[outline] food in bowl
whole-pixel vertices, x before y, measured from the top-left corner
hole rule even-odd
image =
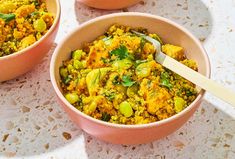
[[[198,72],[207,77],[210,77],[210,65],[208,57],[199,40],[188,31],[181,26],[165,18],[145,13],[130,12],[120,13],[111,14],[95,18],[80,25],[69,34],[65,38],[61,43],[60,42],[52,56],[50,66],[50,73],[51,81],[57,95],[59,103],[73,121],[82,129],[89,134],[97,138],[111,143],[120,144],[136,144],[145,143],[165,137],[174,132],[187,122],[197,109],[202,101],[205,91],[201,89],[199,89],[196,97],[191,104],[178,113],[166,119],[145,124],[117,124],[96,119],[80,111],[66,100],[64,96],[66,94],[61,86],[60,68],[63,64],[63,62],[71,58],[71,52],[78,49],[83,49],[82,44],[85,42],[91,42],[99,36],[104,34],[111,25],[116,24],[120,24],[134,28],[140,27],[145,28],[151,33],[157,33],[165,43],[178,45],[184,47],[184,52],[188,59],[194,59],[197,63]]]
[[[147,29],[141,28],[133,28],[126,26],[115,24],[110,27],[104,34],[98,37],[93,41],[84,44],[82,49],[77,49],[71,52],[71,59],[65,60],[59,70],[61,78],[60,83],[63,93],[68,102],[84,113],[94,118],[113,123],[122,124],[144,124],[166,119],[178,113],[191,104],[198,94],[194,84],[171,71],[165,68],[154,60],[155,51],[154,46],[143,38],[132,33],[131,30],[133,29],[148,35],[157,40],[162,44],[162,51],[166,54],[195,70],[198,69],[195,61],[191,59],[187,59],[182,47],[163,43],[157,34],[153,33],[148,33]]]
[[[45,0],[1,0],[0,3],[0,57],[6,56],[17,52],[31,45],[37,41],[49,30],[52,25],[54,21],[54,17],[52,13],[48,12]]]
[[[41,61],[49,51],[51,49],[53,49],[54,44],[54,40],[58,31],[59,26],[61,9],[59,0],[41,0],[40,3],[45,2],[46,7],[48,11],[53,17],[53,22],[52,26],[45,32],[45,35],[43,31],[43,36],[32,44],[23,49],[18,51],[14,53],[9,54],[5,56],[0,56],[0,69],[1,67],[0,76],[0,82],[9,80],[17,77],[29,71]],[[12,0],[12,2],[28,2],[24,0],[23,0]],[[28,44],[27,40],[24,41]],[[27,1],[29,2],[33,2],[29,0]],[[10,21],[11,24],[14,21]],[[1,31],[3,29],[0,29],[0,33]],[[36,2],[40,2],[38,1],[33,1]],[[3,55],[3,53],[1,50],[2,54]]]

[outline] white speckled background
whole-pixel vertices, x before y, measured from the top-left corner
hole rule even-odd
[[[235,159],[235,109],[231,106],[221,101],[209,94],[207,94],[201,106],[194,116],[179,130],[166,138],[146,144],[130,146],[109,144],[98,140],[88,135],[70,121],[68,117],[60,107],[56,100],[54,91],[50,82],[49,73],[49,66],[50,58],[57,44],[62,40],[65,35],[80,24],[92,18],[110,13],[131,11],[146,12],[166,17],[186,27],[199,38],[204,45],[209,55],[212,67],[212,78],[235,91],[235,17],[235,0],[145,0],[134,6],[123,10],[107,11],[92,9],[81,4],[73,0],[61,0],[62,14],[60,28],[54,45],[48,55],[37,67],[30,72],[14,80],[8,81],[0,84],[0,159],[5,158],[23,158],[30,159],[37,158],[60,159],[97,159],[101,158],[114,159],[125,159],[136,158],[145,159],[149,158],[160,159]]]

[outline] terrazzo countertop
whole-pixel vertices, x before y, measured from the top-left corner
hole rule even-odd
[[[73,0],[61,0],[62,13],[61,18],[61,23],[57,37],[51,50],[39,65],[30,72],[16,79],[9,81],[0,84],[0,158],[21,158],[32,159],[36,158],[57,159],[97,159],[101,158],[114,159],[129,159],[133,158],[148,159],[227,159],[235,159],[235,109],[231,106],[221,101],[207,93],[200,107],[193,117],[181,128],[174,133],[160,140],[146,144],[130,146],[109,144],[94,138],[85,133],[71,121],[61,108],[57,102],[54,91],[50,82],[49,71],[49,62],[55,48],[65,35],[80,24],[92,18],[106,14],[117,12],[124,12],[131,11],[146,12],[165,17],[171,19],[187,28],[200,39],[208,52],[212,67],[212,79],[234,90],[235,90],[235,20],[235,0],[145,0],[132,7],[120,10],[110,11],[97,10],[85,6]]]

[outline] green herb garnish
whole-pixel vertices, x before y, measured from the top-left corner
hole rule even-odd
[[[6,14],[0,13],[0,18],[4,20],[6,22],[8,22],[14,19],[15,19],[15,14]]]
[[[116,94],[113,92],[109,93],[105,93],[104,96],[110,101],[112,101],[115,97]]]
[[[38,12],[33,12],[29,15],[34,16],[41,14]]]
[[[110,114],[109,114],[105,112],[103,113],[102,114],[101,120],[108,122],[111,118]]]
[[[168,73],[167,72],[163,72],[162,74],[161,72],[160,80],[160,84],[163,86],[168,87],[166,88],[171,89],[173,87],[171,83],[170,82],[170,77]]]
[[[136,81],[131,81],[133,80],[129,77],[131,76],[125,75],[122,77],[122,82],[123,80],[122,84],[123,86],[128,87],[132,86],[135,82]]]
[[[72,77],[70,75],[64,78],[62,79],[64,80],[62,80],[64,84],[68,85],[72,79]]]
[[[144,46],[147,41],[142,37],[141,36],[140,46],[141,52],[143,50]]]
[[[35,6],[39,6],[40,4],[38,0],[34,0],[33,2]]]
[[[128,48],[127,50],[126,46],[122,45],[120,47],[111,51],[110,54],[111,56],[114,55],[118,57],[120,60],[121,58],[121,60],[126,58],[129,57]]]
[[[120,84],[119,77],[117,76],[115,76],[112,82],[114,85]]]
[[[101,56],[101,60],[104,64],[109,63],[109,59],[102,57]]]
[[[135,67],[136,67],[141,64],[144,63],[148,62],[148,60],[136,60],[135,63]]]

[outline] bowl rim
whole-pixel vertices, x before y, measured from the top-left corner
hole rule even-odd
[[[156,19],[163,21],[177,28],[182,31],[191,38],[200,49],[203,54],[204,60],[205,58],[206,68],[206,74],[205,76],[209,78],[211,73],[211,68],[209,59],[207,54],[201,43],[195,36],[182,26],[168,19],[159,16],[146,13],[134,12],[126,12],[124,13],[114,13],[98,17],[85,22],[77,27],[73,30],[60,42],[55,50],[54,54],[52,56],[50,64],[50,76],[52,84],[56,93],[58,97],[63,103],[63,104],[78,115],[80,115],[84,118],[100,125],[116,128],[137,129],[149,128],[152,127],[165,124],[180,117],[184,115],[192,109],[198,102],[199,104],[201,100],[204,95],[205,91],[201,89],[195,100],[187,107],[179,113],[176,114],[168,118],[158,121],[146,124],[130,125],[111,123],[96,119],[84,113],[77,109],[67,101],[60,90],[55,78],[55,62],[58,55],[60,49],[62,49],[63,43],[71,36],[76,32],[81,29],[91,24],[101,20],[117,17],[128,16],[138,16]]]
[[[46,34],[41,37],[41,39],[40,39],[31,45],[21,50],[5,56],[0,57],[0,61],[3,60],[5,60],[9,58],[13,58],[22,54],[34,48],[44,41],[51,33],[52,32],[56,29],[57,24],[59,23],[61,11],[61,7],[60,2],[59,0],[55,0],[56,4],[56,7],[57,9],[54,21],[52,25],[46,33]]]
[[[114,3],[113,5],[113,3],[115,0],[112,1],[113,0],[87,0],[89,1],[85,0],[77,0],[81,3],[85,5],[93,8],[105,10],[120,9],[128,7],[135,5],[141,1],[142,0],[132,0],[130,1],[131,0],[124,1],[126,0],[122,0],[122,3]],[[108,4],[108,8],[107,6],[103,6],[102,4],[107,2]],[[94,3],[95,1],[95,5]],[[111,5],[110,3],[111,2]]]

